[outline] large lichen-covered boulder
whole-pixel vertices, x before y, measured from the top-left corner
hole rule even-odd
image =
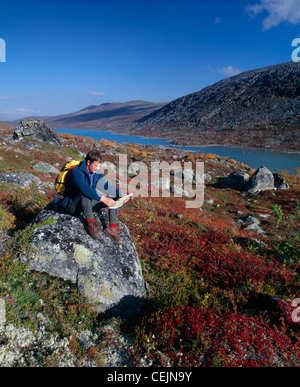
[[[57,133],[51,128],[47,125],[45,123],[43,120],[25,119],[26,120],[21,120],[19,124],[14,132],[14,139],[19,140],[23,138],[27,138],[34,139],[45,142],[55,145],[61,145],[61,141]]]
[[[42,226],[36,228],[28,243],[34,249],[22,257],[22,261],[27,263],[32,270],[43,272],[68,280],[77,285],[79,292],[84,295],[97,311],[126,317],[139,313],[145,301],[146,295],[145,286],[140,262],[136,249],[126,225],[118,221],[120,236],[123,242],[121,246],[116,246],[111,239],[101,231],[102,240],[93,240],[85,230],[83,222],[79,218],[46,208],[35,218],[34,222]],[[102,221],[107,222],[107,214],[105,210]]]

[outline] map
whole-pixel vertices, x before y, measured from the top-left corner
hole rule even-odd
[[[115,209],[121,207],[124,203],[126,199],[130,198],[133,194],[132,193],[130,194],[120,198],[117,201],[116,199],[116,204],[113,206],[108,208],[111,209]]]

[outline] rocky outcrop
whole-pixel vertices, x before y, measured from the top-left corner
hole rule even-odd
[[[109,237],[102,232],[101,240],[94,240],[87,233],[82,222],[79,218],[64,214],[51,204],[38,215],[34,221],[37,225],[43,222],[43,226],[36,228],[30,239],[30,245],[35,251],[23,256],[22,261],[27,263],[32,270],[43,272],[68,280],[77,285],[79,292],[87,298],[98,312],[104,312],[125,317],[139,313],[144,303],[146,297],[144,280],[138,255],[134,244],[131,238],[127,226],[118,221],[119,225],[120,236],[123,242],[122,246],[116,246]],[[102,224],[108,223],[107,213],[105,210],[100,220]]]
[[[60,139],[58,135],[55,131],[45,124],[45,122],[41,120],[28,120],[24,119],[26,120],[21,120],[19,124],[14,132],[14,139],[19,140],[26,137],[26,138],[35,139],[40,141],[47,142],[54,145],[61,145]]]
[[[288,184],[285,182],[284,177],[276,173],[273,174],[267,167],[263,166],[258,168],[255,173],[251,176],[244,172],[238,171],[233,172],[228,176],[219,184],[221,188],[230,188],[242,191],[249,193],[255,193],[261,191],[272,190],[276,189],[280,190],[289,188]]]
[[[36,176],[30,173],[24,172],[7,172],[5,173],[1,173],[0,176],[0,183],[3,183],[12,184],[18,187],[23,188],[28,188],[33,185],[37,185],[39,192],[44,193],[45,193],[45,190],[42,181]]]

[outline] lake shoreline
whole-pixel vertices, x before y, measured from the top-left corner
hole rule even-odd
[[[153,138],[146,136],[123,134],[118,133],[107,129],[103,130],[79,129],[64,129],[56,128],[57,133],[68,133],[76,136],[91,137],[95,141],[103,139],[110,141],[114,141],[119,144],[124,143],[128,143],[144,145],[152,145],[163,146],[167,148],[189,153],[211,153],[219,156],[236,160],[237,162],[246,164],[254,168],[258,168],[264,165],[274,172],[279,172],[287,169],[290,173],[294,173],[296,167],[300,167],[300,152],[271,150],[269,149],[238,147],[239,146],[215,145],[211,144],[207,146],[183,146],[171,144],[172,139],[155,137]]]
[[[150,136],[133,134],[125,132],[116,132],[112,130],[108,129],[86,129],[66,128],[64,129],[58,128],[53,130],[60,130],[58,131],[65,130],[84,131],[84,130],[96,132],[108,132],[115,135],[120,136],[124,135],[127,136],[138,137],[142,139],[157,140],[161,140],[170,141],[170,145],[173,149],[178,147],[187,148],[194,148],[223,147],[237,149],[249,149],[271,152],[279,152],[296,154],[300,154],[300,150],[280,149],[264,148],[260,147],[248,146],[244,146],[241,144],[237,145],[216,143],[212,144],[196,144],[192,145],[176,144],[171,143],[173,141],[179,141],[173,138],[165,137]]]

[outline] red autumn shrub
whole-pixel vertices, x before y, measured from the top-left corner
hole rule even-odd
[[[167,228],[158,227],[155,222],[150,224],[145,224],[140,231],[142,238],[140,246],[141,257],[155,263],[157,269],[165,270],[176,272],[180,271],[181,269],[188,270],[199,278],[203,278],[215,286],[226,288],[233,288],[245,283],[270,282],[277,286],[292,281],[295,273],[289,271],[284,268],[277,262],[250,252],[234,249],[231,238],[222,232],[216,231],[212,231],[200,233],[196,230],[183,228],[179,225],[173,224],[169,224]]]
[[[297,351],[286,334],[274,329],[257,319],[236,313],[227,313],[221,316],[210,310],[201,310],[194,307],[185,307],[181,306],[156,313],[146,320],[145,326],[141,331],[137,341],[141,351],[141,343],[145,337],[143,333],[148,332],[146,343],[143,343],[144,356],[155,365],[184,366],[224,366],[228,367],[245,366],[265,367],[270,366],[299,366],[300,362]]]

